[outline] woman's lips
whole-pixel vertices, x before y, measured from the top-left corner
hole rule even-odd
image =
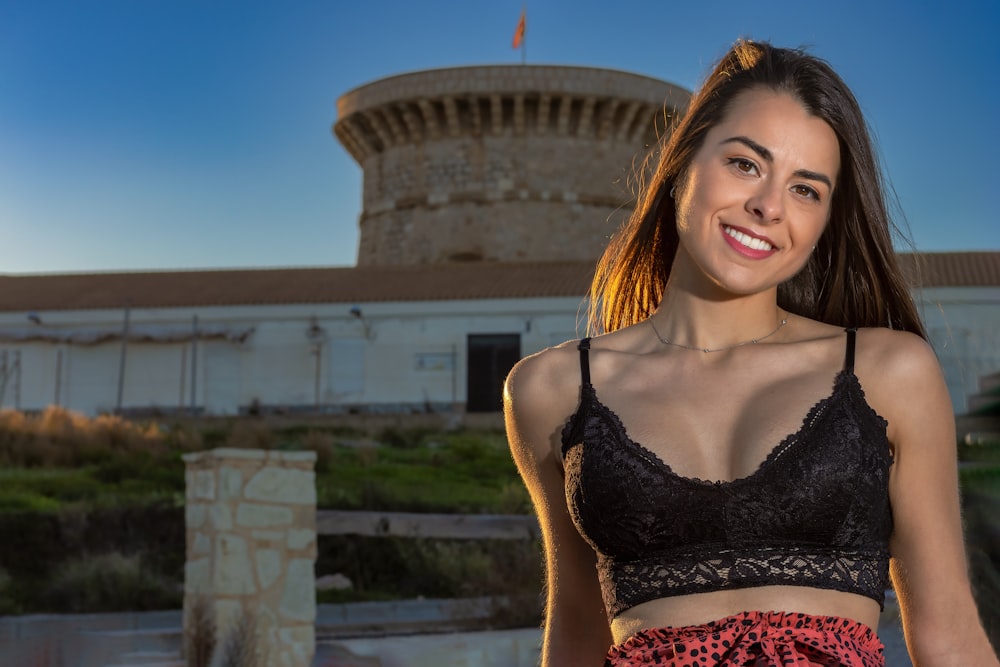
[[[769,240],[752,234],[745,230],[724,224],[721,227],[724,238],[731,247],[742,255],[754,259],[762,259],[770,256],[778,250]]]

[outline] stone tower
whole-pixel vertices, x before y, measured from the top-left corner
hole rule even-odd
[[[666,126],[666,115],[685,110],[690,92],[666,82],[626,72],[582,67],[512,65],[451,68],[416,72],[382,79],[350,91],[338,99],[338,116],[333,132],[363,169],[363,209],[360,219],[359,266],[422,264],[462,261],[542,261],[595,259],[631,208],[627,180]]]

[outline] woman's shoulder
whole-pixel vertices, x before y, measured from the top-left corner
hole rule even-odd
[[[933,348],[924,338],[912,332],[882,328],[864,328],[858,330],[856,348],[857,368],[873,370],[886,381],[897,383],[926,379],[929,373],[940,374],[940,366]]]
[[[512,385],[520,391],[533,391],[554,388],[552,384],[566,381],[572,368],[579,368],[579,340],[570,340],[555,346],[544,349],[521,359],[515,364],[508,375],[507,382],[508,386]]]
[[[878,328],[865,328],[858,331],[856,352],[855,373],[864,389],[867,401],[874,410],[888,421],[890,439],[895,441],[904,426],[928,419],[950,418],[952,408],[941,368],[931,345],[920,336],[911,332]]]
[[[525,357],[516,363],[507,376],[504,391],[505,402],[508,410],[516,409],[544,415],[547,411],[564,413],[568,407],[572,411],[578,401],[581,376],[579,340],[571,340]]]
[[[803,341],[820,342],[830,346],[830,355],[839,356],[845,343],[845,333],[852,330],[856,332],[854,347],[855,357],[854,368],[860,374],[876,374],[882,377],[918,379],[929,372],[934,372],[939,367],[935,353],[927,341],[915,333],[881,327],[861,328],[850,327],[846,328],[801,317],[805,332],[802,337]]]
[[[579,407],[581,380],[579,341],[569,341],[528,356],[517,362],[508,375],[504,387],[504,404],[509,442],[516,459],[520,455],[542,460],[552,455],[552,460],[557,460],[560,447],[560,434],[565,424]]]

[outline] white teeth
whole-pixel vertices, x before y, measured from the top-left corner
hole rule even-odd
[[[723,225],[724,230],[728,235],[736,240],[741,244],[751,249],[767,251],[773,250],[774,246],[763,240],[752,237],[729,226]]]

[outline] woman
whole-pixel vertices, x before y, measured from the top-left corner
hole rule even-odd
[[[895,260],[880,174],[862,114],[850,91],[826,63],[800,52],[742,40],[718,63],[680,122],[659,147],[658,162],[629,223],[613,241],[598,266],[591,294],[591,323],[604,334],[546,350],[519,362],[508,378],[505,395],[510,446],[540,519],[547,562],[547,609],[542,662],[545,667],[604,665],[883,665],[882,645],[874,634],[890,575],[899,599],[908,646],[916,666],[997,666],[970,594],[960,523],[952,408],[940,373]]]

